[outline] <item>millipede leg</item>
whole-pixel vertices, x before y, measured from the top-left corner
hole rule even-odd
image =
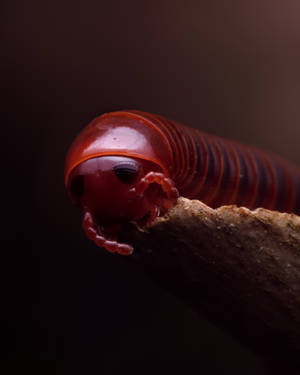
[[[130,255],[133,251],[133,247],[127,244],[116,242],[118,241],[109,240],[104,237],[97,232],[92,214],[88,211],[85,211],[83,221],[82,226],[88,238],[94,241],[99,247],[103,247],[107,250],[112,253],[116,252],[122,255]]]
[[[164,192],[167,196],[168,200],[172,201],[174,203],[175,201],[179,196],[178,190],[175,186],[173,181],[162,173],[156,172],[149,172],[139,181],[136,187],[136,192],[139,194],[144,192],[148,187],[151,183],[155,183],[159,184]]]
[[[171,208],[175,203],[179,195],[178,191],[175,186],[173,181],[162,173],[156,172],[149,172],[138,182],[135,188],[135,194],[141,194],[146,193],[148,187],[152,184],[156,184],[160,186],[164,194],[162,195],[148,196],[149,201],[151,202],[152,206],[149,212],[149,216],[146,221],[146,224],[150,224],[155,218],[159,216],[162,211],[163,213]]]

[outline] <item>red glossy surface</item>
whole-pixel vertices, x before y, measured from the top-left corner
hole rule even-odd
[[[138,111],[133,112],[138,113],[160,128],[167,138],[172,150],[173,160],[173,170],[170,175],[181,195],[193,199],[198,199],[214,208],[228,204],[234,204],[252,209],[260,207],[286,212],[300,213],[300,168],[276,155],[269,154],[263,151],[235,142],[231,141],[193,129],[160,116]]]
[[[282,211],[300,213],[300,169],[277,156],[189,128],[160,116],[138,111],[119,111],[102,115],[94,120],[80,133],[71,146],[66,159],[65,174],[65,183],[71,199],[82,208],[84,214],[83,227],[88,237],[111,252],[118,252],[122,254],[129,254],[133,251],[130,245],[118,243],[117,237],[120,226],[130,221],[134,221],[141,225],[151,222],[154,218],[167,211],[175,202],[178,194],[193,199],[199,199],[214,208],[225,204],[235,204],[250,208],[263,207]]]
[[[65,166],[65,183],[67,184],[70,172],[80,163],[93,157],[107,155],[116,155],[139,158],[155,162],[165,173],[169,173],[172,166],[172,152],[166,138],[160,128],[156,126],[145,118],[132,112],[121,111],[105,114],[96,118],[87,126],[82,130],[72,144],[67,155]]]
[[[147,201],[147,197],[135,192],[136,185],[147,172],[154,170],[158,170],[156,166],[149,162],[141,160],[117,156],[103,156],[86,160],[77,166],[71,173],[70,180],[77,176],[84,176],[84,191],[79,197],[79,204],[82,208],[86,208],[91,212],[101,225],[110,226],[118,225],[131,220],[137,220],[145,215],[152,208],[152,202]],[[137,170],[137,175],[132,183],[122,183],[113,171],[116,166],[128,165],[130,162]],[[70,197],[76,203],[76,194],[72,194],[72,190],[69,186]]]

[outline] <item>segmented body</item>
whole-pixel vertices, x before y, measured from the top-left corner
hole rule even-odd
[[[286,212],[300,213],[300,169],[276,155],[272,155],[257,149],[248,147],[237,142],[231,141],[196,130],[167,119],[159,115],[154,115],[138,111],[130,111],[149,120],[163,132],[169,142],[172,153],[172,167],[170,171],[170,176],[182,196],[192,199],[199,199],[213,208],[223,205],[234,204],[251,208],[261,207]]]
[[[117,111],[97,117],[81,131],[69,149],[65,166],[65,184],[71,198],[83,211],[83,227],[88,237],[99,246],[104,247],[109,251],[127,255],[132,253],[133,249],[131,245],[118,242],[118,234],[123,224],[134,221],[140,226],[148,224],[158,216],[165,213],[175,204],[179,195],[192,199],[198,199],[214,208],[224,205],[234,204],[252,209],[259,207],[286,212],[300,213],[300,169],[281,158],[250,147],[196,130],[159,116],[139,111]]]

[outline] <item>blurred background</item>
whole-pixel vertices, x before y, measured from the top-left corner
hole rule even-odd
[[[81,229],[81,214],[71,204],[64,191],[63,178],[64,157],[70,144],[80,129],[97,115],[112,110],[133,108],[160,114],[204,131],[258,146],[277,153],[299,164],[300,108],[300,24],[299,19],[300,5],[298,1],[255,0],[246,2],[236,1],[109,1],[6,1],[0,3],[1,53],[2,152],[3,218],[8,225],[3,234],[2,270],[4,291],[9,298],[5,310],[9,366],[24,362],[26,372],[37,370],[41,374],[108,374],[130,369],[133,364],[144,373],[176,371],[182,362],[185,373],[189,365],[204,373],[218,374],[222,371],[234,374],[266,374],[265,363],[228,334],[194,312],[157,285],[140,270],[119,256],[109,254],[86,239]]]

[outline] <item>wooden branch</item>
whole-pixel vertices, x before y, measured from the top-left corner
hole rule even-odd
[[[277,366],[277,359],[292,361],[294,367],[298,366],[297,359],[300,354],[300,217],[291,214],[287,214],[261,209],[253,211],[233,206],[224,206],[217,209],[212,209],[198,201],[192,201],[180,197],[177,205],[165,216],[156,220],[150,227],[143,231],[128,230],[122,234],[123,239],[133,244],[135,249],[134,254],[128,259],[139,264],[165,287],[202,313],[206,313],[211,320],[224,327],[257,352],[262,354]]]

